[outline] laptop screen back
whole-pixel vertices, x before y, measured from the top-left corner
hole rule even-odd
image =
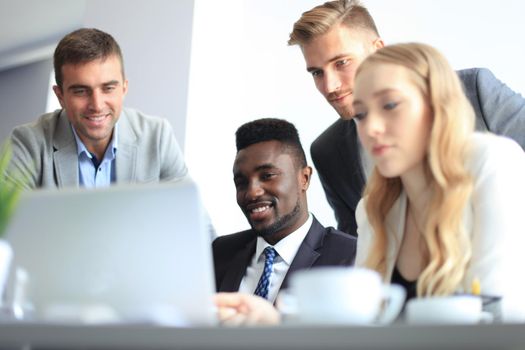
[[[28,298],[34,307],[36,319],[59,320],[72,311],[99,313],[123,322],[164,322],[180,325],[211,325],[215,323],[212,302],[214,289],[211,243],[197,189],[193,183],[186,181],[177,183],[119,187],[91,190],[34,191],[24,196],[10,225],[6,236],[14,251],[13,267],[22,268],[28,277]]]

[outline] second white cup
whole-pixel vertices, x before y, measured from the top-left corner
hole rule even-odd
[[[291,276],[291,294],[296,298],[297,308],[297,320],[302,323],[309,324],[338,324],[363,325],[376,323],[385,324],[392,322],[398,315],[403,305],[405,298],[405,291],[401,286],[393,285],[384,285],[378,273],[369,269],[349,267],[321,267],[308,270],[300,271]]]
[[[410,324],[473,324],[483,322],[492,322],[492,314],[482,311],[482,300],[479,296],[463,295],[451,295],[453,296],[431,297],[421,298],[410,300],[407,304],[405,314],[406,321]]]

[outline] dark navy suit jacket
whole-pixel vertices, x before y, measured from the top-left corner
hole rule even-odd
[[[356,239],[331,227],[325,228],[314,217],[312,225],[299,248],[283,281],[281,289],[287,288],[290,275],[297,270],[310,268],[316,266],[341,266],[353,265],[356,251]],[[233,234],[219,237],[213,241],[213,251],[217,291],[224,292],[234,292],[238,291],[241,281],[245,274],[247,268],[250,264],[256,249],[257,236],[251,229]]]

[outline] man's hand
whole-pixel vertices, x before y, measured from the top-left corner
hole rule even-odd
[[[219,293],[215,295],[214,301],[218,309],[218,316],[221,324],[229,326],[244,326],[267,325],[276,325],[280,323],[280,314],[268,301],[258,296],[239,293]]]

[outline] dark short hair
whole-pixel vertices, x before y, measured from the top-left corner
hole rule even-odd
[[[237,129],[236,134],[236,142],[237,152],[251,145],[262,142],[275,140],[280,142],[288,149],[285,151],[291,151],[298,165],[301,167],[307,166],[306,157],[302,146],[300,140],[298,132],[294,125],[286,120],[273,118],[262,118],[244,124]]]
[[[54,53],[54,67],[56,84],[62,88],[63,78],[61,68],[67,64],[76,64],[89,62],[98,59],[105,59],[110,56],[115,55],[119,58],[121,65],[122,75],[124,79],[124,64],[121,50],[115,39],[109,34],[94,28],[81,28],[66,35],[58,44]]]

